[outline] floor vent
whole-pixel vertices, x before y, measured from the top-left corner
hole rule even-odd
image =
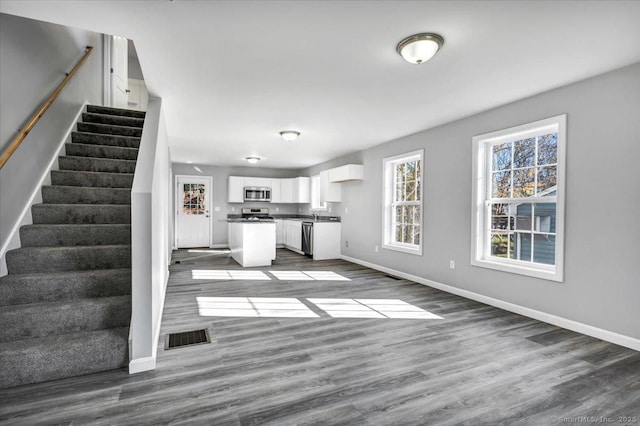
[[[165,350],[189,346],[211,343],[210,335],[208,329],[200,329],[202,330],[197,330],[178,333],[174,333],[166,335],[165,342]]]
[[[402,278],[387,274],[383,275],[387,278],[390,278],[394,280],[402,280]]]

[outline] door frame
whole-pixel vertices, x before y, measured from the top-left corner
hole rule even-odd
[[[180,178],[187,178],[194,177],[207,179],[209,188],[209,197],[207,197],[207,204],[209,208],[209,225],[210,229],[209,236],[209,248],[212,248],[214,227],[213,214],[213,177],[211,176],[198,175],[176,174],[174,177],[174,198],[174,240],[173,245],[176,250],[178,247],[178,238],[179,234],[178,232],[179,228],[178,224],[182,198],[180,197],[181,193],[178,186],[178,182]]]

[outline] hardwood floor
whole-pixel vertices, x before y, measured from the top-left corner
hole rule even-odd
[[[610,424],[637,424],[640,418],[640,353],[566,330],[343,261],[314,261],[285,250],[278,250],[278,259],[271,268],[245,268],[263,273],[262,277],[211,279],[224,274],[235,275],[241,268],[226,255],[182,250],[175,253],[167,292],[156,371],[130,376],[123,370],[9,389],[0,391],[0,421],[4,424],[145,424],[278,425],[303,424],[388,425],[537,425],[569,423],[596,423],[588,415]],[[164,351],[165,334],[209,327],[213,343]],[[280,303],[297,305],[295,312],[270,300],[251,299],[252,309],[241,311],[248,315],[276,315],[271,317],[208,316],[230,303],[246,303],[228,298],[281,298]],[[438,318],[394,319],[394,307],[368,309],[373,299],[393,299],[405,302],[402,315],[423,310]],[[331,271],[350,281],[313,280],[314,272]],[[275,279],[286,271],[307,271],[306,279],[287,280]],[[320,298],[349,299],[337,307],[308,300]],[[383,318],[335,318],[329,315],[379,315]],[[316,317],[283,317],[301,311]],[[345,308],[347,302],[357,305],[357,309]],[[619,419],[637,416],[625,423]]]

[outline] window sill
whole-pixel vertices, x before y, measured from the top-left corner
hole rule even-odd
[[[498,261],[483,259],[471,259],[471,265],[490,269],[532,277],[561,283],[563,280],[563,276],[559,267],[540,267],[509,264]]]
[[[387,249],[406,253],[415,255],[422,256],[422,246],[416,247],[407,246],[401,245],[383,244],[382,247],[383,249]]]

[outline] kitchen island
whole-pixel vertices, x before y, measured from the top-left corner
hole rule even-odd
[[[231,253],[231,257],[243,267],[270,266],[272,261],[276,256],[276,226],[274,220],[258,220],[254,221],[238,219],[240,220],[228,220],[228,230],[229,246]]]

